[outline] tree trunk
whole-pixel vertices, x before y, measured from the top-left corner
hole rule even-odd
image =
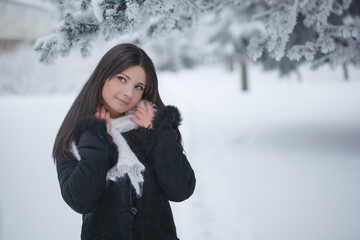
[[[344,77],[345,81],[348,81],[349,78],[348,73],[348,69],[346,63],[345,63],[342,65],[344,73]]]
[[[241,69],[241,77],[242,85],[241,83],[242,89],[242,91],[247,91],[248,89],[248,85],[247,72],[247,68],[246,61],[242,58],[240,59]]]
[[[234,64],[233,57],[232,55],[227,55],[226,58],[226,69],[231,72],[233,72],[234,68]]]

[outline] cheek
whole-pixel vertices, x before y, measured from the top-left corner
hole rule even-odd
[[[109,100],[109,98],[111,94],[111,82],[107,81],[104,85],[101,93],[102,99],[104,101]]]
[[[109,92],[103,89],[102,94],[102,101],[106,104],[108,104],[109,98]]]
[[[113,80],[109,80],[111,81],[106,82],[103,87],[102,92],[102,96],[103,102],[104,100],[107,104],[109,103],[113,100],[115,95],[118,94],[119,90],[119,83]]]
[[[136,93],[134,95],[135,99],[139,102],[141,99],[143,95],[144,91],[136,91]]]
[[[143,91],[139,92],[138,92],[134,94],[133,101],[133,105],[136,106],[141,100],[143,93]]]
[[[105,93],[104,88],[101,93],[101,97],[102,101],[106,101],[107,96],[106,95],[106,91]]]

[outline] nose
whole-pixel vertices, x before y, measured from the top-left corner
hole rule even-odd
[[[123,94],[128,97],[131,98],[133,95],[134,88],[129,84],[128,85],[124,87]]]

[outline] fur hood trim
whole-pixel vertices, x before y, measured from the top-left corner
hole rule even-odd
[[[94,129],[95,130],[103,137],[107,135],[106,122],[105,120],[96,118],[95,116],[89,116],[79,121],[75,126],[72,133],[76,146],[78,145],[81,134],[85,131],[90,129]]]
[[[155,115],[153,121],[153,128],[158,129],[156,128],[160,128],[163,126],[167,124],[171,124],[172,127],[175,128],[181,125],[182,119],[181,115],[177,107],[171,105],[169,105],[164,108],[164,109],[158,111]]]

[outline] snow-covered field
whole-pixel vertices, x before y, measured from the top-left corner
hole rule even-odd
[[[254,239],[273,240],[360,240],[360,70],[350,69],[350,81],[344,82],[340,69],[321,68],[317,73],[302,68],[303,80],[292,77],[279,80],[276,73],[265,73],[255,66],[249,68],[250,90],[247,94],[239,91],[238,73],[225,72],[220,65],[172,73],[159,73],[161,95],[166,104],[178,105],[184,119],[181,129],[186,152],[196,174],[197,184],[195,194],[185,202],[172,204],[179,237],[184,240],[250,240]],[[67,95],[5,96],[0,97],[1,120],[0,129],[0,149],[1,153],[0,170],[0,240],[35,239],[80,239],[81,216],[70,209],[61,198],[55,168],[51,158],[52,145],[58,129],[76,94],[72,93]],[[89,76],[89,72],[81,72],[78,76]],[[62,72],[54,70],[53,75],[61,76]]]

